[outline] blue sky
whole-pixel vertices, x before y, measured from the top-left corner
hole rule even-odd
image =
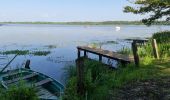
[[[0,21],[49,21],[55,21],[59,22],[68,21],[109,21],[126,20],[140,20],[142,17],[138,15],[129,14],[123,13],[123,7],[129,4],[127,0],[0,0]]]

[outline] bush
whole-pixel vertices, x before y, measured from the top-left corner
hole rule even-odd
[[[159,32],[154,34],[152,38],[157,40],[159,52],[161,57],[170,56],[170,31],[165,31],[163,32]]]

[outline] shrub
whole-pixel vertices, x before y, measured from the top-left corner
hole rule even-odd
[[[165,32],[161,32],[155,33],[152,37],[152,38],[157,40],[159,52],[161,57],[168,56],[170,56],[170,31],[163,31]]]

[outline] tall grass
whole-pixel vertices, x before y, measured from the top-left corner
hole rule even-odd
[[[115,70],[111,70],[106,66],[101,63],[96,61],[86,60],[85,61],[85,69],[84,73],[85,77],[84,84],[85,82],[86,97],[85,95],[84,99],[87,98],[87,100],[98,100],[111,99],[115,90],[130,82],[141,80],[148,79],[155,76],[156,78],[158,70],[158,69],[152,67],[152,60],[150,60],[146,59],[141,65],[141,67],[134,67],[134,65],[133,64],[129,65],[126,67],[120,67],[119,69]],[[69,98],[76,98],[76,100],[82,99],[82,97],[78,95],[76,90],[77,88],[77,78],[78,77],[74,76],[70,78],[65,91],[65,96],[63,97],[67,100],[69,100]]]
[[[0,100],[38,100],[38,95],[37,97],[36,91],[34,87],[29,87],[27,86],[23,83],[18,83],[20,84],[13,86],[9,86],[11,87],[7,90],[5,90],[1,88],[0,93]]]
[[[170,31],[166,31],[162,32],[159,32],[154,34],[152,38],[157,40],[159,50],[160,54],[160,56],[165,57],[166,56],[170,56]]]

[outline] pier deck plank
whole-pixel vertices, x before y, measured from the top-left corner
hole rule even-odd
[[[45,79],[39,82],[35,83],[36,88],[38,86],[39,86],[43,85],[47,83],[52,82],[53,81],[49,78]]]
[[[96,48],[93,48],[85,46],[78,46],[77,49],[83,51],[95,54],[101,56],[105,57],[119,61],[129,63],[134,62],[134,61],[133,57],[127,55],[119,54],[119,53],[107,50],[100,49]]]

